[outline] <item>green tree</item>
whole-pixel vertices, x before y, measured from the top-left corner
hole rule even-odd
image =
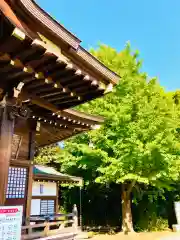
[[[95,114],[101,113],[106,119],[104,125],[99,130],[88,133],[89,139],[93,144],[95,149],[99,149],[107,154],[102,160],[102,163],[98,169],[100,176],[95,180],[102,183],[113,182],[122,185],[122,213],[123,217],[122,228],[125,232],[133,231],[131,208],[131,195],[134,188],[141,184],[151,185],[160,189],[169,188],[174,180],[177,180],[179,175],[179,157],[180,145],[177,138],[177,128],[178,124],[177,113],[177,108],[172,99],[157,82],[156,79],[149,79],[146,74],[140,72],[141,61],[138,61],[138,52],[132,53],[128,43],[126,48],[120,53],[113,49],[103,45],[97,50],[92,50],[93,54],[110,68],[118,73],[122,77],[118,85],[111,94],[109,94],[102,99],[98,99],[82,106],[80,109]],[[80,141],[80,136],[79,139],[72,141]]]
[[[92,50],[93,54],[110,68],[121,76],[120,82],[114,90],[103,98],[97,99],[80,107],[79,110],[95,114],[100,114],[105,117],[105,121],[103,125],[100,129],[73,138],[65,144],[65,148],[68,153],[65,158],[61,158],[61,169],[73,173],[73,169],[78,168],[79,174],[82,174],[82,170],[90,170],[91,179],[88,181],[94,181],[105,184],[110,183],[120,184],[122,188],[121,201],[122,199],[122,230],[125,232],[133,231],[133,225],[131,209],[132,193],[140,185],[152,185],[163,191],[164,188],[169,189],[173,181],[177,180],[179,176],[179,159],[180,145],[177,138],[178,120],[177,107],[172,98],[160,86],[155,79],[149,79],[146,74],[140,72],[141,63],[138,59],[138,52],[132,53],[128,43],[124,50],[120,53],[109,47],[102,45],[96,50]],[[83,171],[86,183],[90,177]],[[93,148],[88,147],[90,142],[93,144]]]

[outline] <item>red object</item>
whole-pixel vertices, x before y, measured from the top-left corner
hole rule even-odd
[[[18,209],[17,208],[14,208],[10,209],[0,209],[0,214],[14,213],[17,213],[18,211]]]

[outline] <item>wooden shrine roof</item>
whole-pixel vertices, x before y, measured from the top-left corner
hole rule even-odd
[[[68,109],[59,114],[60,115],[52,114],[47,112],[47,116],[34,115],[31,117],[41,123],[39,134],[36,134],[36,141],[37,147],[41,147],[55,143],[63,140],[68,138],[72,136],[92,129],[92,130],[98,128],[103,123],[104,119],[101,117],[96,117],[91,115],[85,114],[75,110],[69,109]]]
[[[43,122],[41,126],[41,134],[37,138],[41,146],[50,143],[64,139],[72,135],[89,129],[99,123],[103,122],[102,118],[94,117],[71,109],[68,109],[101,96],[112,90],[112,87],[119,81],[119,76],[107,68],[83,48],[79,45],[81,41],[61,25],[53,19],[32,0],[0,0],[1,25],[0,44],[0,72],[1,78],[0,85],[1,95],[11,92],[14,88],[18,88],[19,84],[23,86],[19,98],[31,111],[31,116],[38,120]],[[47,136],[49,137],[48,143]]]
[[[57,171],[52,167],[39,165],[34,165],[33,170],[33,176],[35,180],[49,180],[60,181],[62,183],[77,183],[82,185],[82,178],[69,175],[61,173]]]

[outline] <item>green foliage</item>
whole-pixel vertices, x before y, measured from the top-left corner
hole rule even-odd
[[[179,180],[180,164],[180,151],[179,134],[178,130],[180,121],[179,94],[167,93],[164,90],[159,84],[156,79],[149,79],[147,74],[140,72],[141,62],[138,57],[138,52],[132,53],[129,42],[123,51],[119,52],[105,45],[100,45],[98,49],[90,51],[108,67],[119,74],[121,77],[119,84],[114,88],[113,92],[105,96],[78,107],[79,110],[94,114],[105,116],[105,121],[101,128],[72,138],[65,143],[65,148],[63,151],[56,146],[52,148],[45,148],[36,159],[38,163],[52,164],[56,164],[57,169],[73,175],[82,176],[85,181],[85,189],[96,188],[96,183],[111,184],[127,184],[131,186],[130,191],[137,192],[141,191],[145,185],[156,187],[158,189],[156,196],[163,195],[164,188],[170,190],[173,182]],[[93,148],[88,147],[90,142],[93,143]],[[152,199],[156,200],[154,195]]]
[[[51,146],[47,146],[43,148],[42,147],[39,153],[35,158],[35,163],[41,164],[44,165],[48,164],[52,162],[55,162],[59,160],[59,156],[61,152],[60,148],[58,146],[54,145],[49,145]]]
[[[102,159],[106,159],[107,157],[107,153],[103,151],[100,150],[102,149],[91,149],[88,145],[84,144],[78,144],[74,142],[67,142],[65,146],[66,151],[70,154],[71,157],[69,161],[68,160],[64,158],[63,162],[62,160],[61,170],[70,174],[75,174],[84,178],[85,185],[87,185],[91,182],[92,183],[94,182],[98,175],[96,170],[102,163]]]
[[[160,231],[167,230],[168,228],[169,220],[167,220],[173,212],[173,209],[169,206],[171,203],[171,199],[168,198],[170,197],[165,198],[165,196],[168,196],[166,192],[158,194],[156,191],[156,188],[149,186],[148,189],[144,190],[144,194],[142,198],[138,203],[137,205],[133,205],[134,227],[136,231]],[[174,224],[174,220],[173,218],[173,222]]]
[[[120,53],[113,49],[102,44],[97,51],[92,50],[93,54],[110,68],[121,75],[121,79],[114,91],[103,98],[97,99],[78,108],[90,113],[103,115],[105,118],[105,124],[99,129],[74,138],[66,143],[64,152],[57,147],[43,149],[41,153],[37,158],[38,162],[46,163],[51,159],[51,161],[60,163],[61,171],[67,171],[71,173],[80,173],[84,177],[86,182],[95,180],[102,183],[112,182],[119,183],[127,183],[131,182],[136,183],[150,184],[157,187],[166,188],[170,186],[172,181],[177,180],[179,176],[179,159],[180,145],[176,134],[179,123],[178,120],[177,108],[172,96],[167,95],[157,82],[156,79],[148,79],[146,74],[140,72],[140,62],[137,58],[137,53],[132,54],[129,43],[126,48]],[[88,146],[90,140],[94,146],[93,149]]]
[[[123,52],[119,53],[115,50],[103,45],[96,51],[91,52],[109,67],[118,73],[122,76],[120,82],[113,93],[106,95],[103,99],[98,99],[82,106],[82,110],[95,114],[101,113],[106,119],[104,124],[101,129],[87,134],[86,140],[89,138],[95,147],[105,153],[102,162],[98,169],[100,175],[95,181],[106,183],[106,182],[125,183],[132,182],[139,183],[150,184],[159,188],[167,188],[171,185],[172,181],[177,180],[179,176],[179,157],[180,145],[176,135],[176,130],[179,124],[176,105],[171,97],[160,86],[155,79],[148,79],[146,75],[139,72],[140,63],[137,59],[137,54],[131,54],[129,43]],[[85,140],[82,138],[82,142]]]
[[[146,219],[145,217],[140,218],[139,222],[137,222],[135,226],[135,230],[139,232],[146,231],[144,232],[149,232],[164,231],[168,229],[168,220],[161,217],[157,217],[156,214],[153,214]]]

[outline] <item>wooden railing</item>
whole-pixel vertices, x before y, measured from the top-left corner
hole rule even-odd
[[[32,216],[29,220],[29,225],[27,226],[23,226],[22,229],[22,235],[21,240],[28,240],[41,238],[45,238],[53,235],[57,235],[59,240],[60,238],[64,239],[63,236],[70,239],[72,239],[77,235],[78,231],[78,217],[75,211],[74,213],[66,214],[57,214],[45,216]]]

